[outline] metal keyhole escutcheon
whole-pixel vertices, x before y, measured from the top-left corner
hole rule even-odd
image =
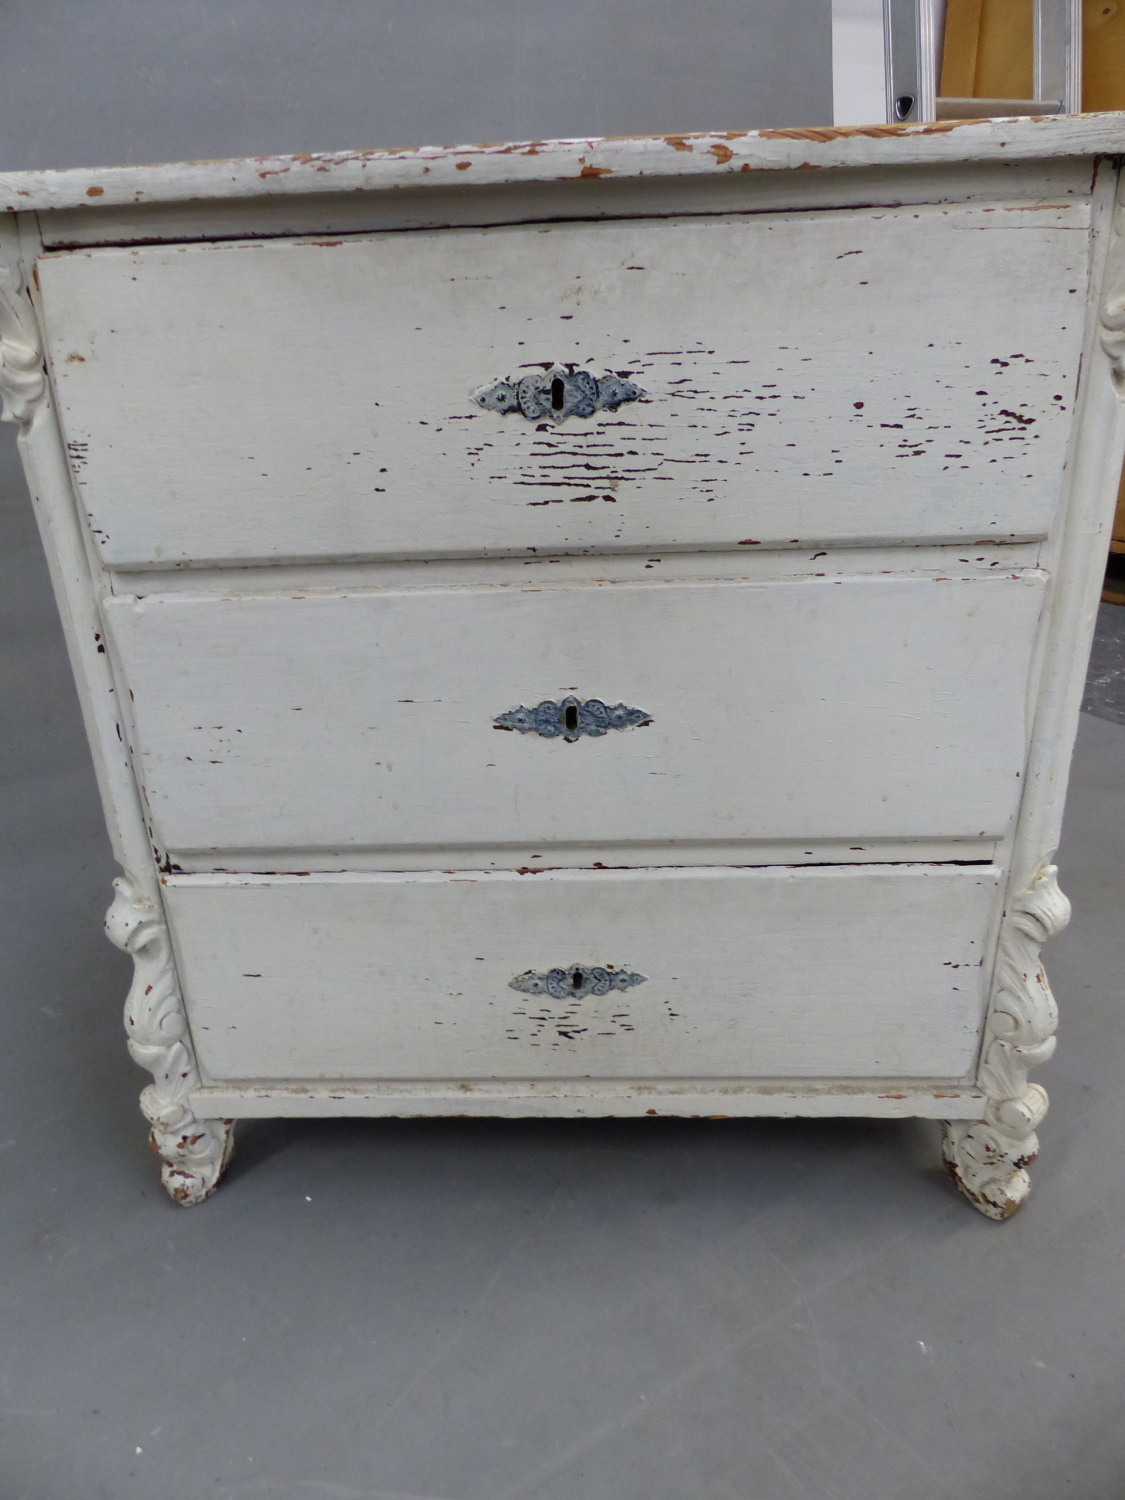
[[[620,730],[652,723],[651,715],[641,709],[629,707],[622,703],[610,706],[600,699],[580,700],[572,695],[560,701],[544,700],[534,707],[521,706],[496,716],[492,723],[496,729],[517,731],[522,734],[534,733],[544,738],[561,738],[573,743],[582,736],[602,737],[612,729]]]
[[[511,979],[509,987],[526,994],[548,995],[555,999],[580,998],[587,995],[602,996],[614,991],[625,991],[647,981],[647,976],[627,968],[574,964],[568,968],[556,967],[543,972],[528,971]]]
[[[496,381],[472,391],[471,398],[479,407],[501,414],[518,413],[528,420],[561,422],[571,417],[588,418],[600,411],[615,412],[623,405],[643,399],[647,393],[624,372],[604,371],[600,374],[571,364],[549,363],[539,371]]]

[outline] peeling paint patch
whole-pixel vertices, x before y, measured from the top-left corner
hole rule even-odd
[[[953,120],[923,124],[878,124],[855,126],[768,129],[757,131],[758,138],[780,140],[804,140],[823,143],[855,137],[876,139],[880,138],[940,134],[947,133],[968,124],[979,124],[979,121]]]

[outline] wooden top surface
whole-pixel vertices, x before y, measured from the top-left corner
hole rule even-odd
[[[675,178],[830,168],[910,167],[980,161],[1026,161],[1047,158],[1125,154],[1125,112],[1098,115],[774,130],[351,151],[160,165],[0,173],[0,211],[15,212],[336,193],[375,192],[425,187],[543,183],[589,179]]]

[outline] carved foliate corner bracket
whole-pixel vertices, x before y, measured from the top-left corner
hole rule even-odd
[[[27,426],[46,391],[43,350],[35,313],[18,268],[9,264],[0,264],[0,396],[3,401],[0,419]]]
[[[201,1202],[214,1190],[229,1159],[233,1142],[233,1120],[198,1120],[187,1102],[200,1081],[174,968],[168,930],[158,906],[141,895],[131,880],[119,877],[114,881],[115,895],[104,922],[110,940],[134,959],[134,977],[125,1005],[125,1021],[129,1050],[134,1060],[153,1075],[153,1082],[142,1091],[141,1108],[152,1126],[150,1139],[153,1150],[163,1158],[162,1183],[175,1202],[187,1207]]]
[[[1047,1061],[1054,1052],[1058,1010],[1040,960],[1040,945],[1064,929],[1070,918],[1070,903],[1057,885],[1055,866],[1044,866],[1030,887],[1012,901],[1001,926],[989,1011],[986,1020],[978,1083],[987,1097],[985,1120],[944,1122],[944,1161],[952,1179],[981,1212],[997,1221],[1011,1216],[1030,1192],[1030,1180],[1026,1169],[1039,1150],[1035,1132],[1049,1105],[1045,1089],[1027,1079],[1028,1070]]]

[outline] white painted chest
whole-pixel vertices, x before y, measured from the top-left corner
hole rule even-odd
[[[1125,352],[1125,226],[1114,162],[1125,127],[1112,117],[427,150],[1,177],[3,391],[22,440],[122,876],[106,927],[137,964],[125,1015],[132,1053],[155,1077],[142,1100],[173,1198],[196,1203],[218,1182],[238,1116],[353,1114],[927,1115],[946,1121],[946,1163],[978,1208],[1003,1218],[1024,1198],[1046,1096],[1026,1072],[1051,1054],[1056,1015],[1037,949],[1068,917],[1051,864],[1123,443],[1119,393]]]

